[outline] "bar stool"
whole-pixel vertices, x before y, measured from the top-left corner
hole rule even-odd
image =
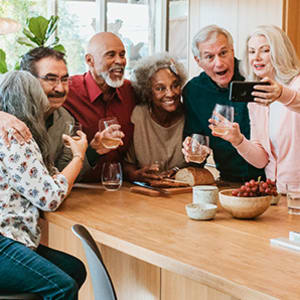
[[[17,293],[19,294],[13,293],[4,293],[0,292],[0,299],[3,300],[40,300],[44,299],[40,296],[36,294],[28,293]]]
[[[116,293],[112,281],[104,263],[99,249],[95,241],[88,231],[85,227],[79,224],[74,224],[72,228],[73,233],[80,239],[83,245],[88,263],[91,276],[94,293],[95,300],[117,300]]]

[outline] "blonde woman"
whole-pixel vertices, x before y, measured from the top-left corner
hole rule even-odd
[[[247,80],[257,81],[257,80],[268,83],[270,85],[257,85],[253,93],[256,103],[252,103],[248,104],[251,123],[251,140],[248,140],[241,134],[238,123],[233,123],[231,130],[226,136],[218,136],[230,142],[247,161],[259,169],[265,167],[266,177],[276,181],[279,192],[286,193],[286,184],[300,181],[300,165],[298,162],[298,155],[300,148],[300,63],[292,44],[288,37],[280,28],[270,25],[258,26],[251,35],[247,38],[245,55],[242,64],[242,72]]]

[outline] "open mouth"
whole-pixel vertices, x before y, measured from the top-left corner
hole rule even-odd
[[[223,70],[225,71],[216,72],[216,73],[218,76],[222,76],[226,74],[228,70]]]
[[[254,64],[254,68],[258,70],[260,70],[264,68],[266,66],[263,64]]]
[[[166,100],[162,101],[163,103],[164,104],[169,105],[173,105],[175,102],[175,100]]]
[[[118,77],[122,77],[124,73],[124,68],[118,67],[116,68],[112,68],[108,71]]]

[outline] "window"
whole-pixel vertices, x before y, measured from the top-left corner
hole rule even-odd
[[[60,43],[66,48],[66,58],[70,75],[87,71],[84,57],[86,46],[89,40],[96,32],[105,31],[112,31],[121,38],[125,46],[127,54],[127,64],[126,77],[130,78],[130,72],[139,58],[169,49],[171,53],[185,63],[187,59],[187,32],[188,0],[36,0],[32,1],[24,0],[1,0],[0,16],[13,18],[25,26],[26,17],[58,15],[60,17],[57,34],[60,39]],[[7,61],[11,69],[19,59],[19,56],[27,52],[29,47],[16,45],[16,38],[23,35],[20,33],[1,36],[1,47],[7,54]]]
[[[130,77],[130,73],[136,61],[140,58],[146,56],[156,51],[154,35],[155,35],[154,8],[152,1],[145,0],[143,1],[119,1],[107,0],[107,31],[112,32],[119,36],[125,45],[127,57],[126,77]]]
[[[168,51],[173,55],[187,67],[188,63],[188,7],[189,3],[188,0],[169,0],[169,12],[168,35]]]
[[[68,65],[69,74],[75,74],[84,73],[87,69],[85,62],[85,52],[88,41],[96,32],[96,20],[97,10],[95,1],[62,1],[58,1],[57,13],[60,18],[58,29],[58,34],[61,44],[66,48],[66,58]]]
[[[48,0],[39,0],[31,1],[17,0],[13,1],[9,0],[1,0],[0,11],[0,17],[8,17],[13,19],[17,21],[24,26],[26,23],[26,19],[31,17],[35,17],[40,15],[47,16],[47,10]],[[6,61],[9,70],[14,69],[15,65],[19,62],[20,56],[27,52],[29,50],[28,47],[19,45],[16,41],[17,38],[22,36],[22,30],[18,31],[20,32],[0,36],[0,48],[4,50],[6,54]]]

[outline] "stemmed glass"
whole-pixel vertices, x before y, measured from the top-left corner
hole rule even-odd
[[[231,126],[234,119],[234,109],[232,106],[216,104],[211,117],[214,121],[213,126],[213,132],[219,135],[225,135],[229,132],[228,131]]]
[[[115,191],[119,190],[122,185],[123,177],[121,164],[118,162],[105,162],[102,167],[101,180],[103,187],[108,191]]]
[[[77,135],[77,131],[79,130],[82,131],[82,126],[79,122],[75,121],[76,122],[66,122],[65,125],[65,133],[70,136],[75,140],[79,140],[81,138]],[[64,142],[65,147],[70,148],[69,142],[65,141]]]
[[[190,141],[188,145],[187,153],[187,157],[189,161],[198,163],[202,163],[210,153],[211,152],[209,146],[209,137],[204,135],[198,134],[192,134],[191,137]]]
[[[115,117],[108,117],[99,120],[99,130],[100,132],[108,128],[112,125],[119,124],[117,118]],[[106,138],[103,138],[101,142],[102,142],[103,146],[108,149],[116,149],[121,143],[121,139],[117,138],[113,139],[114,138],[110,138],[104,137]]]

